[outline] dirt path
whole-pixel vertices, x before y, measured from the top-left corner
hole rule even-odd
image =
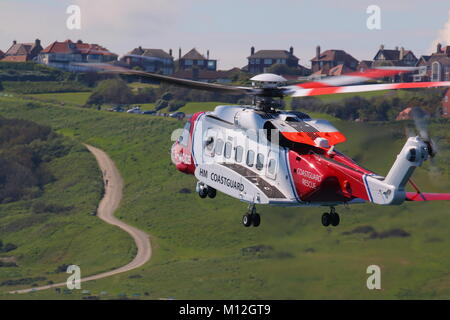
[[[128,225],[114,217],[114,212],[119,206],[122,197],[123,181],[117,168],[114,163],[104,151],[89,145],[85,145],[88,150],[95,156],[104,176],[105,194],[99,205],[97,213],[98,217],[108,223],[119,227],[131,235],[135,241],[138,252],[134,259],[126,265],[117,269],[80,279],[83,282],[100,279],[135,269],[145,264],[151,258],[152,250],[149,236],[144,232],[134,227]],[[9,293],[25,293],[33,291],[45,290],[52,288],[66,286],[66,282],[27,289],[12,291]]]

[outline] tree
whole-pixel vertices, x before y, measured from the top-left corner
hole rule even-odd
[[[92,106],[92,105],[113,104],[127,104],[132,103],[134,97],[131,90],[123,80],[119,79],[108,79],[100,82],[91,95],[88,100],[87,105]]]

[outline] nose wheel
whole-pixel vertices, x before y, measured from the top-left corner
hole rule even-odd
[[[331,207],[330,213],[323,213],[322,218],[322,222],[323,226],[327,227],[330,225],[334,226],[334,227],[339,225],[340,221],[340,218],[338,213],[336,212],[334,207]]]
[[[257,213],[256,212],[256,207],[254,204],[250,204],[249,207],[248,211],[242,218],[242,223],[245,227],[249,227],[253,225],[254,227],[258,227],[260,225],[261,221],[260,215]]]

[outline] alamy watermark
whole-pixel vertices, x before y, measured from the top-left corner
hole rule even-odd
[[[381,290],[381,270],[379,266],[375,265],[371,265],[367,267],[366,273],[370,275],[367,280],[366,285],[369,290]]]
[[[68,277],[66,284],[68,289],[71,290],[77,289],[81,289],[81,270],[79,266],[75,265],[69,265],[66,272],[73,275]]]
[[[66,21],[66,25],[69,30],[80,30],[81,28],[81,8],[77,5],[71,5],[67,8],[66,12],[69,16]]]
[[[370,5],[369,7],[368,5],[366,12],[369,16],[366,21],[366,25],[369,30],[380,30],[381,28],[381,9],[379,6],[375,5]]]

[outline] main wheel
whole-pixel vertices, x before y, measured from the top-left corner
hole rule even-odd
[[[208,197],[212,199],[216,197],[217,192],[216,189],[212,188],[213,187],[208,187],[207,189],[207,193]]]
[[[206,187],[200,187],[198,194],[199,194],[200,198],[206,198],[208,195],[208,188]]]
[[[255,213],[251,215],[251,217],[252,223],[254,227],[258,227],[260,225],[261,221],[260,215],[257,213]]]
[[[331,221],[331,217],[329,213],[324,213],[322,216],[322,222],[323,226],[327,227],[328,226],[330,225]]]
[[[340,222],[340,218],[339,214],[338,214],[334,212],[330,214],[331,221],[330,222],[332,226],[338,226]]]
[[[250,227],[252,223],[252,218],[250,214],[245,214],[242,218],[242,224],[246,227]]]

